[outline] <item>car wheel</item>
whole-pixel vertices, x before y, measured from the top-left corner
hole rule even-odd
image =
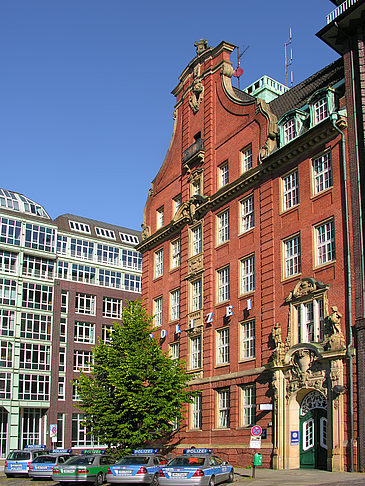
[[[210,479],[209,484],[208,486],[215,486],[215,478],[213,475]]]
[[[104,476],[102,472],[99,472],[96,477],[94,484],[96,486],[101,486],[104,482]]]
[[[234,480],[234,470],[232,469],[229,474],[227,482],[232,483]]]
[[[152,482],[151,480],[150,486],[157,486],[159,485],[158,474],[155,474],[153,477]]]

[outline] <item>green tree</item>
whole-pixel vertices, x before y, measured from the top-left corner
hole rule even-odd
[[[148,316],[145,306],[140,301],[129,302],[124,309],[121,323],[115,322],[110,337],[111,341],[107,343],[100,342],[93,349],[94,362],[90,373],[82,373],[77,383],[78,392],[81,402],[78,407],[85,413],[85,423],[87,430],[111,447],[116,448],[120,454],[128,453],[131,449],[145,445],[157,439],[166,438],[172,431],[173,423],[183,418],[184,404],[190,402],[194,393],[188,390],[189,377],[186,372],[183,363],[178,360],[173,360],[161,349],[158,338],[152,337],[152,318]]]

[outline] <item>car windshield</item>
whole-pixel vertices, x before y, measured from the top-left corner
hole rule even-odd
[[[34,463],[56,463],[56,457],[48,456],[40,455],[42,456],[39,456],[32,461]]]
[[[203,457],[192,457],[180,456],[182,457],[177,457],[171,460],[168,464],[169,467],[176,467],[174,466],[182,467],[204,466],[205,458]]]
[[[144,465],[148,463],[149,457],[147,456],[125,456],[116,463],[116,465]]]
[[[10,452],[7,458],[9,460],[30,460],[31,458],[31,456],[29,452],[17,451],[12,451],[14,452]]]
[[[95,457],[93,456],[78,456],[68,459],[65,463],[65,464],[70,465],[90,465],[94,463]]]

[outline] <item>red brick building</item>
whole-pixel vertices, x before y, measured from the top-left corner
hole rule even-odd
[[[265,465],[277,468],[317,467],[332,470],[347,470],[357,465],[357,394],[356,351],[353,340],[356,278],[352,247],[355,213],[351,207],[353,196],[349,159],[348,104],[343,59],[339,59],[290,90],[266,75],[244,91],[233,88],[231,80],[233,70],[230,60],[234,45],[223,42],[213,49],[203,40],[196,43],[197,54],[183,72],[173,93],[176,97],[174,131],[166,158],[152,184],[146,205],[141,244],[137,247],[143,254],[143,293],[150,313],[154,315],[162,345],[173,357],[184,359],[191,376],[191,386],[201,392],[188,407],[186,420],[176,432],[177,450],[187,446],[210,447],[234,463],[243,466],[252,464],[251,429],[254,424],[262,426],[261,450]]]

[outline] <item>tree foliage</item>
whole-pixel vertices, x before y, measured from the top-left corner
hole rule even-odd
[[[189,378],[182,363],[178,360],[173,360],[161,349],[158,339],[151,336],[151,319],[141,301],[128,302],[124,309],[121,323],[115,322],[110,337],[111,341],[107,343],[99,342],[93,350],[94,363],[90,373],[82,373],[77,383],[78,392],[81,402],[78,407],[86,414],[85,423],[87,430],[111,447],[117,448],[121,454],[128,453],[131,449],[150,443],[171,433],[173,423],[183,418],[184,403],[190,402],[193,394],[187,387]]]

